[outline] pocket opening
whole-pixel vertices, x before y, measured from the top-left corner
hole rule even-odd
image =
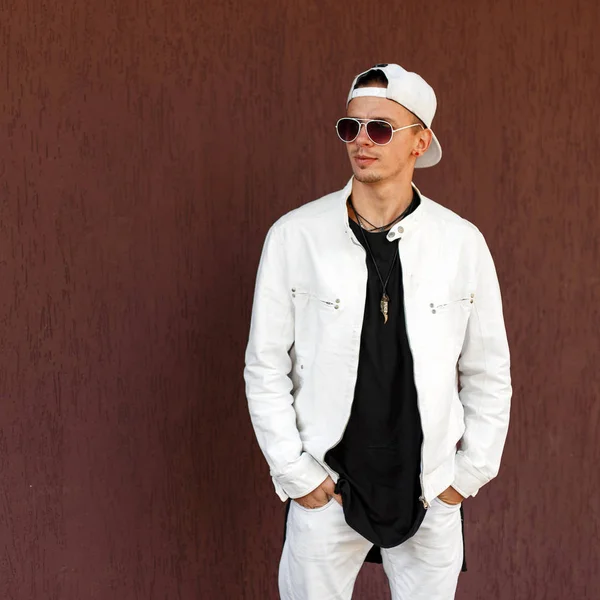
[[[309,513],[314,513],[321,512],[328,508],[335,502],[337,502],[333,496],[332,496],[328,502],[322,506],[315,508],[306,508],[304,507],[294,500],[295,505],[299,508],[304,512]]]

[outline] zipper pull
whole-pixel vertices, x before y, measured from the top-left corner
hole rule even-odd
[[[419,499],[419,501],[421,501],[425,509],[428,509],[430,506],[428,502],[426,500],[424,496],[420,496]]]

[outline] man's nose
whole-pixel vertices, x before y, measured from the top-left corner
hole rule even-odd
[[[359,133],[355,141],[359,145],[363,146],[367,145],[371,145],[373,144],[372,140],[368,137],[366,129],[366,123],[360,123]]]

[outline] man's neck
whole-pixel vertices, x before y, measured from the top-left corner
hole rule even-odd
[[[354,179],[352,185],[352,204],[357,212],[372,224],[379,227],[391,222],[405,211],[411,203],[414,193],[410,179],[401,182],[395,181],[368,184],[362,183]],[[354,212],[349,210],[350,217],[356,220]]]

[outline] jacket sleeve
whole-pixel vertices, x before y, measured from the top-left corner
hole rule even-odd
[[[478,258],[477,280],[474,301],[458,366],[460,386],[460,399],[464,409],[465,431],[455,459],[455,480],[452,486],[465,497],[475,495],[481,487],[497,475],[508,429],[511,398],[510,362],[509,351],[503,317],[501,296],[497,276],[492,257],[481,233],[477,230]]]
[[[292,364],[289,352],[294,342],[294,309],[288,282],[287,270],[280,229],[275,225],[270,230],[265,241],[257,275],[248,345],[246,351],[246,364],[244,372],[249,412],[259,445],[266,459],[278,493],[282,500],[304,496],[319,486],[328,475],[322,466],[309,454],[303,451],[303,445],[296,424],[296,415],[293,403],[291,374]]]

